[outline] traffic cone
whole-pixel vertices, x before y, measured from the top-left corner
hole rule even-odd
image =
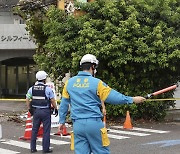
[[[126,116],[126,117],[123,127],[125,129],[132,129],[133,127],[131,123],[131,119],[130,116],[129,111],[127,111]]]
[[[53,134],[55,135],[62,136],[60,135],[65,136],[69,135],[71,134],[67,132],[67,129],[65,125],[61,128],[63,129],[61,130],[56,133]]]
[[[58,135],[59,136],[63,135],[62,131],[63,127],[61,130],[56,133],[54,133],[54,135]]]
[[[31,139],[32,129],[32,120],[30,112],[28,112],[28,114],[26,122],[26,126],[24,136],[20,137],[20,139],[26,140],[30,140]]]
[[[62,131],[59,131],[56,133],[53,134],[56,135],[61,136],[62,135]]]
[[[66,136],[71,134],[67,132],[67,129],[65,125],[64,126],[62,130],[62,135],[65,136]]]

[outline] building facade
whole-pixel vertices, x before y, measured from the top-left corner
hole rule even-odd
[[[17,15],[13,14],[12,8],[18,4],[19,2],[23,2],[23,0],[0,0],[0,98],[24,98],[25,94],[29,87],[33,85],[35,81],[35,74],[37,71],[37,67],[33,59],[33,55],[35,54],[35,49],[36,47],[25,28],[27,28],[23,20]],[[60,9],[68,10],[69,13],[73,13],[74,9],[73,0],[41,0],[46,7],[50,4],[57,4]],[[90,2],[94,0],[91,0],[78,0],[81,2]],[[35,3],[36,1],[31,0]]]
[[[35,81],[35,73],[37,69],[36,65],[33,59],[33,55],[35,54],[35,49],[36,47],[32,40],[25,29],[26,26],[23,21],[19,16],[13,14],[12,9],[12,7],[18,3],[18,0],[14,0],[8,1],[4,0],[0,0],[0,97],[3,98],[15,98],[19,97],[20,98],[25,97],[25,94],[27,90]]]

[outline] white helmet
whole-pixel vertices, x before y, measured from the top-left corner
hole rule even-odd
[[[98,65],[99,62],[94,55],[90,54],[87,54],[83,56],[80,62],[80,66],[81,65],[84,63],[88,63],[86,62],[92,63]]]
[[[48,74],[44,71],[38,71],[36,74],[36,79],[39,80],[43,80],[47,78]]]

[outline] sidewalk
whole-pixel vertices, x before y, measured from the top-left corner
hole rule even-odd
[[[173,109],[168,111],[167,112],[167,116],[166,114],[165,120],[173,121],[178,122],[180,122],[180,109]]]
[[[26,103],[25,101],[4,101],[0,100],[0,104],[1,108],[0,109],[0,113],[5,111],[5,112],[9,113],[7,112],[16,112],[20,113],[23,112],[27,112],[27,108]]]
[[[180,100],[176,100],[175,103],[176,103],[175,108],[176,109],[172,109],[167,112],[167,115],[165,119],[168,120],[172,121],[176,121],[180,122]],[[174,94],[174,98],[180,98],[180,84],[179,82],[179,87],[177,87]]]

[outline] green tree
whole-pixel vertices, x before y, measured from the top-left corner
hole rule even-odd
[[[65,72],[71,71],[72,75],[76,74],[79,68],[79,59],[86,53],[91,53],[97,56],[100,62],[97,76],[107,83],[108,85],[125,94],[133,96],[138,95],[144,95],[176,83],[180,80],[180,52],[179,48],[180,44],[180,2],[176,0],[133,0],[129,1],[123,0],[97,0],[92,3],[77,3],[76,6],[86,13],[82,16],[76,16],[68,15],[63,11],[59,10],[53,6],[40,15],[42,20],[34,20],[36,13],[29,18],[28,25],[29,29],[40,45],[35,56],[35,59],[38,65],[50,73],[53,73],[55,77],[62,77]],[[108,105],[108,116],[120,116],[125,115],[126,110],[129,110],[134,118],[139,118],[159,120],[165,116],[165,110],[174,105],[173,101],[165,102],[147,102],[143,104],[127,106],[128,105],[118,106]],[[158,96],[158,98],[169,98],[173,97],[173,91]],[[37,21],[40,25],[39,33],[35,32],[35,29],[39,29],[34,25]],[[42,32],[44,40],[36,37]]]

